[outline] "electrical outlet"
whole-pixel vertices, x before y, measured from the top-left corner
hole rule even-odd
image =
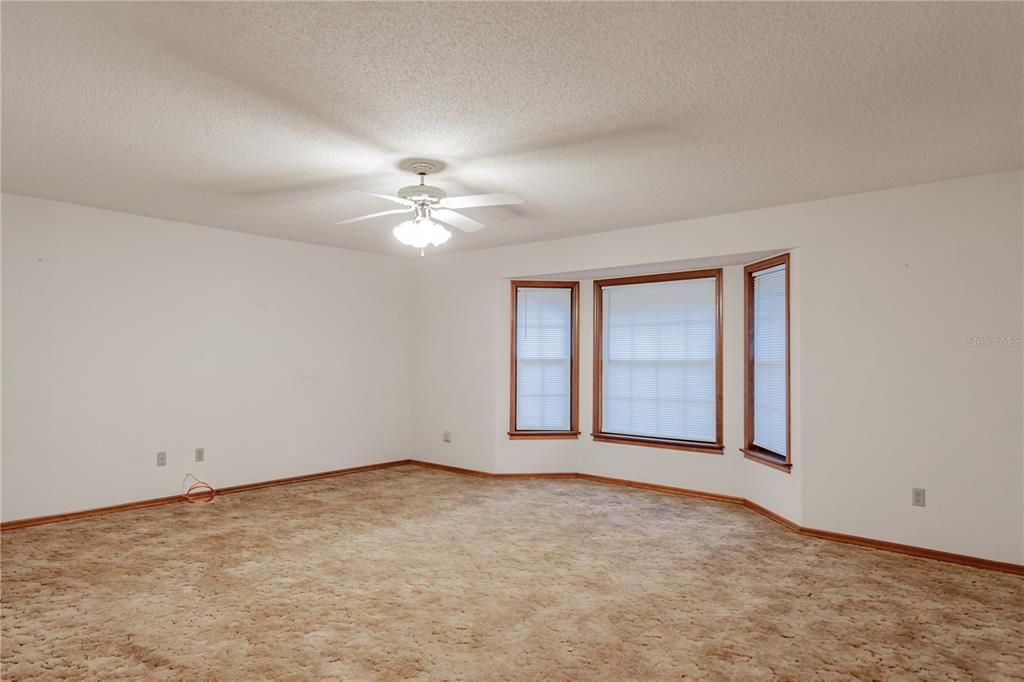
[[[167,462],[167,452],[158,452],[156,458],[157,462],[157,466],[160,467],[166,466]]]
[[[926,490],[923,488],[912,488],[912,506],[925,507],[926,505]]]
[[[195,448],[195,462],[205,462],[205,452],[204,448]]]
[[[451,431],[447,430],[443,432],[443,442],[447,443],[451,443],[452,441],[452,436]]]

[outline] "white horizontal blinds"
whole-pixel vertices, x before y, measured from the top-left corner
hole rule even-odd
[[[753,376],[753,444],[782,456],[787,456],[787,417],[786,413],[787,395],[787,373],[786,266],[780,265],[753,273],[753,332],[752,336]]]
[[[518,287],[516,295],[516,430],[529,431],[566,431],[570,429],[572,340],[572,293],[570,288],[550,288]]]
[[[602,287],[602,432],[609,433],[715,443],[716,439],[716,375],[717,327],[716,281],[713,277],[662,282]]]

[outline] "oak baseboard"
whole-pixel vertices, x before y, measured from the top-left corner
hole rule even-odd
[[[528,473],[494,473],[418,460],[409,459],[407,463],[426,468],[480,478],[501,479],[572,479],[579,478],[580,474],[572,472]]]
[[[407,465],[413,465],[445,472],[488,479],[515,480],[544,479],[575,479],[634,488],[719,502],[741,505],[781,525],[791,531],[808,537],[854,545],[927,559],[1024,576],[1024,565],[993,560],[801,526],[782,516],[745,498],[677,487],[575,472],[525,473],[494,473],[411,459],[405,459],[310,474],[217,488],[218,495],[247,492],[266,488]],[[22,519],[0,523],[0,532],[8,531],[126,511],[150,508],[187,501],[183,494],[67,513]]]
[[[799,533],[809,537],[854,545],[927,559],[1024,576],[1024,565],[1008,562],[1004,562],[898,543],[806,527],[800,527]]]
[[[766,517],[791,531],[807,537],[838,542],[916,557],[1024,576],[1024,565],[959,554],[818,529],[802,526],[746,498],[676,487],[581,473],[498,474],[409,459],[410,464],[433,469],[477,477],[503,479],[516,478],[520,479],[573,478],[607,484],[623,486],[732,504],[738,504]]]
[[[225,487],[216,489],[217,494],[231,494],[290,484],[307,482],[327,478],[396,467],[412,464],[412,460],[397,460],[376,464],[365,465],[310,474],[270,480],[259,482]]]
[[[170,496],[84,510],[73,512],[14,520],[0,523],[0,533],[30,527],[86,518],[118,512],[145,509],[186,501],[184,495]]]
[[[0,523],[0,533],[24,528],[103,515],[113,513],[149,508],[187,501],[184,495],[170,496],[108,506],[73,512],[14,520]],[[245,484],[224,487],[215,489],[218,495],[239,493],[271,487],[302,482],[411,464],[412,460],[397,460],[384,463],[360,466]]]
[[[676,495],[698,498],[713,501],[737,504],[743,504],[743,498],[716,493],[656,484],[646,483],[625,479],[621,479],[590,474],[578,473],[575,478],[589,481],[635,488]]]

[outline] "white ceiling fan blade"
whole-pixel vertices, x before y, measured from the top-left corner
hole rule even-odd
[[[387,215],[411,212],[412,208],[403,208],[399,209],[396,209],[374,213],[344,220],[336,222],[333,224],[338,225],[353,223],[373,218]]]
[[[397,196],[377,193],[353,188],[349,188],[349,190],[365,194],[387,200],[410,208],[416,206],[413,202]]]
[[[520,196],[510,193],[496,193],[494,194],[486,194],[470,195],[454,197],[448,197],[440,201],[440,205],[444,208],[455,209],[461,209],[478,207],[523,204],[524,200]]]
[[[431,217],[440,221],[444,222],[465,232],[473,232],[487,227],[484,224],[455,212],[444,208],[431,211]]]

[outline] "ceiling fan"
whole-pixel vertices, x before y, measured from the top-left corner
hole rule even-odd
[[[396,214],[413,214],[410,218],[394,228],[393,233],[398,241],[421,250],[421,255],[427,245],[439,246],[447,241],[451,234],[441,223],[451,226],[466,232],[474,232],[487,226],[454,210],[456,209],[523,204],[524,200],[516,194],[504,193],[470,195],[450,197],[440,188],[425,184],[425,177],[444,168],[444,164],[437,161],[418,159],[403,161],[400,168],[418,174],[420,183],[398,189],[397,196],[355,190],[399,204],[402,208],[378,212],[339,221],[333,224],[348,224],[382,216]]]

